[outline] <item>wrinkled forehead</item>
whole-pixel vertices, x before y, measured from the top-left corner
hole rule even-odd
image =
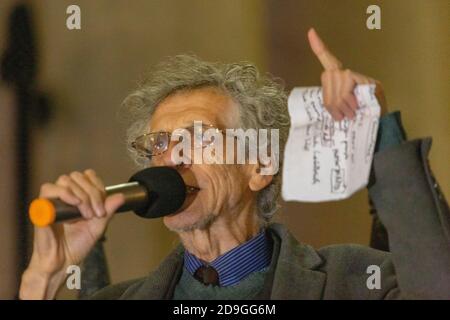
[[[203,124],[210,125],[220,128],[234,128],[239,127],[239,106],[231,97],[218,88],[208,87],[204,88],[191,90],[185,90],[174,93],[169,96],[156,106],[155,110],[150,120],[148,129],[152,131],[166,131],[171,132],[176,129],[188,127],[193,125],[195,121],[202,121]]]

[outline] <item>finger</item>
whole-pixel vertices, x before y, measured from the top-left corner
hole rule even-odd
[[[375,91],[375,95],[381,108],[381,114],[385,114],[387,111],[386,112],[387,106],[386,97],[385,97],[383,89],[380,82],[374,79],[355,72],[352,72],[352,76],[354,80],[357,84],[375,84],[376,86]]]
[[[356,83],[357,84],[371,84],[375,83],[375,80],[363,75],[353,71],[352,70],[351,75],[353,79]]]
[[[79,205],[77,206],[80,212],[85,219],[91,219],[95,214],[91,206],[89,195],[84,191],[82,187],[77,184],[72,178],[66,175],[62,175],[64,176],[59,177],[56,184],[69,188],[81,201]]]
[[[355,115],[356,115],[353,109],[343,100],[341,107],[340,106],[340,111],[349,119],[354,119]]]
[[[106,213],[104,206],[104,202],[105,194],[104,190],[98,188],[83,174],[79,172],[72,172],[71,177],[78,185],[82,187],[89,197],[91,207],[93,208],[95,213],[97,217],[105,217]]]
[[[324,106],[329,110],[332,108],[332,101],[334,100],[333,89],[333,83],[332,74],[329,72],[326,72],[326,71],[322,73],[321,80],[322,87],[323,101]]]
[[[350,94],[345,94],[343,98],[348,106],[353,110],[356,111],[358,108],[358,103],[356,98],[353,93],[348,93]]]
[[[342,92],[340,94],[346,105],[351,109],[355,111],[358,109],[358,103],[355,96],[354,95],[354,91],[356,84],[356,82],[353,76],[352,71],[348,70],[347,70],[343,72],[344,76],[342,88]]]
[[[84,171],[85,175],[90,182],[95,185],[97,189],[101,191],[103,195],[102,200],[106,197],[105,185],[104,185],[103,181],[99,178],[94,170],[90,169]],[[103,217],[107,215],[104,200],[103,200],[102,205],[103,209],[102,213],[99,217]]]
[[[333,110],[328,110],[333,119],[333,120],[338,121],[344,120],[345,116],[341,111],[342,110],[336,109],[331,109]]]
[[[351,116],[345,102],[342,97],[343,87],[344,82],[343,79],[343,73],[339,71],[337,72],[332,72],[332,77],[331,75],[332,80],[331,82],[333,94],[332,107],[335,111],[336,115],[335,120],[340,121],[347,117]]]
[[[328,49],[315,30],[312,27],[308,32],[308,39],[312,50],[319,60],[325,70],[331,70],[342,69],[342,64]]]
[[[339,90],[335,84],[340,82],[335,80],[336,74],[333,72],[328,72],[326,71],[322,73],[321,81],[322,79],[323,99],[323,103],[326,109],[330,114],[334,120],[339,121],[343,119],[345,115],[338,109],[337,102]]]
[[[103,182],[97,175],[95,171],[91,169],[88,169],[84,171],[84,173],[91,182],[100,190],[105,190],[105,187]]]
[[[117,210],[117,209],[125,203],[125,198],[124,194],[120,193],[119,193],[108,196],[105,201],[105,206],[106,212],[108,217],[112,216]]]
[[[39,196],[41,198],[58,198],[67,203],[68,204],[76,206],[80,204],[81,200],[72,192],[72,190],[66,187],[55,185],[57,184],[47,183],[46,183],[41,186]]]

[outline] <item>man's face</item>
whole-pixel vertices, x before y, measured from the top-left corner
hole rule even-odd
[[[207,225],[207,221],[211,222],[217,218],[226,219],[233,219],[233,213],[238,212],[246,206],[254,206],[255,193],[250,189],[249,184],[252,166],[247,164],[243,165],[225,164],[184,164],[176,167],[187,185],[198,187],[201,190],[188,196],[187,205],[181,212],[164,217],[164,223],[170,229],[176,231],[184,231]],[[195,90],[179,92],[168,97],[157,106],[150,122],[151,132],[163,131],[172,132],[176,129],[189,127],[193,125],[195,121],[200,121],[204,124],[213,126],[220,129],[235,128],[239,122],[238,105],[229,97],[214,88],[203,88]],[[152,166],[175,166],[170,154],[176,142],[171,142],[169,149],[164,154],[152,156]]]

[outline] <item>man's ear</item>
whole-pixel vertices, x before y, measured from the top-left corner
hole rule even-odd
[[[273,179],[273,175],[263,174],[261,172],[261,164],[257,164],[252,166],[249,184],[249,186],[252,191],[260,191],[271,183]]]

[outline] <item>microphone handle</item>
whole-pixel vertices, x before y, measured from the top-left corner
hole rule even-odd
[[[109,186],[105,188],[106,194],[108,196],[117,193],[123,193],[125,197],[125,203],[115,211],[118,212],[124,212],[141,208],[148,205],[149,195],[147,189],[137,182],[130,182],[117,185]],[[54,218],[50,219],[53,223],[75,219],[82,218],[82,215],[77,207],[66,203],[59,199],[45,199],[46,203],[51,207],[50,211],[54,212]],[[35,216],[41,216],[46,214],[38,212]],[[51,224],[48,222],[44,222],[45,225]],[[32,223],[39,225],[39,223]]]

